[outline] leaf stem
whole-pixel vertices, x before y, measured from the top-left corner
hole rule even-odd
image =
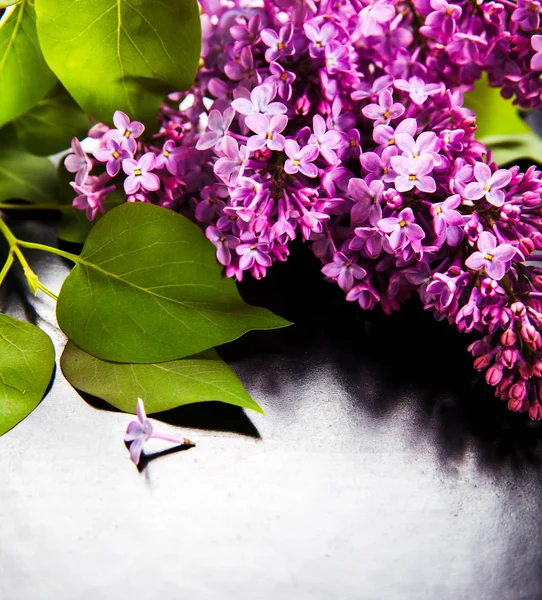
[[[0,286],[6,276],[14,261],[14,259],[13,252],[10,250],[9,254],[3,267],[1,271],[0,272]]]
[[[76,263],[79,262],[79,257],[75,255],[56,248],[40,244],[18,240],[0,216],[0,233],[2,233],[9,245],[9,256],[0,274],[0,283],[2,282],[13,261],[15,255],[23,269],[23,272],[30,290],[36,295],[39,289],[56,301],[58,297],[40,282],[38,276],[33,272],[20,247],[45,251],[62,256]]]
[[[42,205],[36,204],[20,204],[4,203],[0,203],[0,210],[12,210],[35,211],[46,210],[50,211],[55,210],[63,212],[68,212],[73,210],[73,205],[67,205],[43,204]]]
[[[62,250],[54,247],[36,243],[19,240],[16,240],[17,244],[23,248],[39,250],[58,255],[71,261],[77,264],[81,261],[79,256]]]

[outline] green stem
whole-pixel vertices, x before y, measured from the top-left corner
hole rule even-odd
[[[38,290],[39,289],[45,293],[47,295],[53,299],[53,300],[58,301],[58,296],[56,295],[42,284],[39,281],[37,285],[38,286]]]
[[[13,253],[10,249],[10,252],[2,269],[0,272],[0,285],[1,285],[14,261],[14,258]]]
[[[37,243],[29,242],[20,240],[16,240],[17,244],[21,247],[31,249],[39,250],[58,255],[71,261],[75,263],[79,263],[81,258],[77,255],[61,250],[57,248]]]
[[[73,210],[73,206],[72,205],[38,204],[20,204],[4,203],[0,203],[0,210],[13,210],[34,211],[38,211],[42,210],[46,211],[50,211],[54,210],[64,212],[69,212]]]
[[[56,301],[58,297],[40,282],[38,277],[33,271],[20,248],[24,248],[40,250],[55,254],[68,259],[76,263],[80,260],[78,256],[61,250],[56,248],[36,243],[22,241],[17,239],[6,224],[2,218],[0,218],[0,231],[4,236],[10,247],[10,253],[5,265],[0,273],[0,284],[11,266],[13,262],[13,256],[17,257],[23,269],[24,275],[31,290],[35,295],[39,289]]]

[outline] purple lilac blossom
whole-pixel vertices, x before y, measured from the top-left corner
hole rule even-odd
[[[470,349],[476,367],[511,409],[542,419],[542,269],[532,261],[542,260],[542,173],[534,167],[499,169],[484,145],[475,139],[476,117],[463,106],[463,96],[485,72],[490,83],[522,108],[542,108],[540,75],[542,46],[537,2],[454,2],[446,0],[313,1],[267,0],[255,7],[245,0],[214,1],[203,5],[204,40],[200,70],[190,91],[171,94],[159,113],[160,127],[156,135],[142,137],[143,128],[121,112],[115,114],[115,130],[99,123],[89,133],[104,151],[112,138],[132,154],[135,165],[149,152],[156,160],[145,172],[159,180],[126,195],[126,201],[144,201],[181,211],[204,228],[228,277],[263,277],[273,263],[286,260],[293,240],[302,239],[322,262],[324,275],[345,290],[347,301],[358,302],[363,309],[397,310],[411,294],[418,294],[424,308],[477,339]],[[82,153],[69,161],[84,180],[74,204],[94,218],[112,189],[133,181],[121,171],[113,178],[96,156],[85,159]]]

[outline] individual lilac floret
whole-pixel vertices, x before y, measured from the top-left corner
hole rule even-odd
[[[433,217],[433,225],[435,234],[440,237],[446,232],[447,226],[455,227],[463,225],[463,217],[458,211],[454,210],[459,207],[461,203],[461,198],[459,194],[448,197],[444,202],[432,204],[430,210],[431,214]]]
[[[124,187],[127,194],[134,194],[141,188],[148,191],[157,191],[160,187],[160,180],[158,176],[151,172],[155,167],[156,158],[153,152],[147,152],[137,162],[133,159],[125,159],[122,164],[122,168],[128,176],[124,182]]]
[[[322,57],[325,53],[325,46],[338,35],[338,28],[331,22],[325,22],[320,29],[316,24],[310,23],[304,23],[304,33],[311,42],[309,46],[309,52],[311,57],[316,58]]]
[[[79,186],[73,182],[70,183],[78,195],[72,203],[75,208],[86,211],[87,218],[93,221],[99,212],[105,213],[105,208],[103,204],[103,200],[108,193],[116,189],[115,186],[111,186],[105,187],[106,183],[110,180],[108,175],[104,173],[99,177],[88,176],[83,185]]]
[[[94,152],[95,158],[101,162],[106,164],[106,171],[111,177],[115,177],[120,171],[123,160],[132,158],[132,154],[123,145],[123,139],[118,140],[116,139],[108,139],[104,147],[102,147]]]
[[[479,270],[484,269],[489,277],[496,280],[500,280],[510,268],[510,263],[513,258],[518,252],[516,248],[509,244],[503,244],[497,245],[497,239],[492,233],[485,231],[480,234],[477,244],[479,251],[475,252],[469,256],[465,262],[466,266],[474,270]]]
[[[351,213],[352,221],[356,223],[361,223],[369,219],[370,224],[375,226],[382,217],[381,201],[384,188],[382,181],[376,180],[371,181],[368,186],[364,179],[353,178],[349,180],[348,189],[348,193],[356,202],[353,207]]]
[[[337,162],[337,154],[333,151],[340,147],[342,142],[342,138],[338,131],[326,131],[326,123],[322,116],[318,115],[313,116],[313,129],[314,133],[310,136],[308,143],[317,147],[321,155],[331,166]]]
[[[530,64],[532,70],[537,71],[542,71],[542,35],[534,35],[531,39],[531,44],[532,48],[536,53],[532,56]]]
[[[270,63],[274,61],[281,56],[293,55],[294,49],[291,43],[293,32],[293,27],[289,24],[281,28],[278,34],[273,29],[266,29],[262,30],[261,35],[262,40],[268,48],[265,53],[265,59]]]
[[[395,179],[395,186],[398,192],[407,192],[415,187],[422,192],[434,193],[436,189],[436,181],[428,175],[433,171],[434,164],[432,156],[428,154],[424,154],[418,158],[408,158],[404,156],[392,156],[390,160],[394,170],[398,175]]]
[[[216,149],[220,149],[223,140],[233,120],[235,114],[235,110],[229,106],[222,115],[218,110],[214,109],[210,111],[208,119],[208,127],[209,131],[203,134],[199,139],[196,145],[196,150],[205,150],[215,146]]]
[[[71,141],[71,147],[74,153],[67,156],[64,161],[65,168],[71,173],[76,173],[75,182],[79,186],[84,184],[86,178],[92,167],[92,164],[87,154],[84,152],[78,139],[74,137]]]
[[[287,110],[285,104],[278,102],[272,102],[276,94],[276,87],[270,83],[265,83],[254,88],[250,93],[250,99],[246,98],[239,98],[231,102],[231,106],[238,112],[244,115],[259,113],[267,115],[286,113]]]
[[[421,78],[414,76],[407,81],[402,79],[399,79],[394,82],[396,88],[409,93],[411,100],[418,105],[422,105],[430,95],[434,95],[442,89],[441,84],[426,84]]]
[[[116,129],[107,131],[104,136],[104,141],[111,139],[125,139],[126,148],[133,154],[137,148],[137,144],[136,139],[141,136],[145,129],[144,125],[137,121],[130,122],[129,118],[123,111],[115,111],[113,118],[113,122],[116,128]]]
[[[361,32],[365,37],[382,35],[384,31],[383,25],[390,22],[394,18],[396,13],[395,8],[388,0],[377,0],[369,3],[366,7],[362,9],[359,15],[359,21],[361,28]]]
[[[270,76],[265,81],[265,83],[271,84],[276,86],[279,97],[285,101],[290,101],[292,94],[292,84],[296,79],[296,75],[290,71],[286,71],[278,62],[274,62],[269,65]]]
[[[478,200],[484,197],[492,205],[499,207],[504,205],[505,195],[501,188],[503,188],[512,180],[512,173],[506,169],[500,169],[492,174],[490,167],[486,164],[481,162],[477,162],[474,167],[474,176],[477,181],[469,183],[465,188],[463,195],[466,199],[473,200]]]
[[[319,153],[318,147],[314,145],[309,145],[300,149],[298,143],[294,140],[288,139],[285,144],[285,152],[288,158],[285,162],[284,167],[285,172],[289,174],[294,174],[300,172],[309,177],[316,177],[318,170],[316,166],[312,163],[317,157]]]
[[[179,170],[179,157],[182,151],[181,147],[177,147],[174,140],[168,139],[164,144],[161,153],[156,158],[155,168],[159,169],[166,168],[169,173],[174,176],[178,174]]]
[[[266,116],[261,114],[252,114],[246,117],[246,126],[258,135],[252,136],[247,140],[247,148],[251,151],[259,150],[267,146],[268,150],[280,151],[284,149],[285,139],[281,133],[285,128],[288,122],[287,116],[282,114],[272,115],[270,119]]]
[[[431,0],[430,4],[433,11],[429,14],[425,20],[425,28],[438,29],[446,36],[451,36],[455,30],[456,24],[462,13],[462,8],[453,4],[448,3],[446,0]]]
[[[244,243],[240,244],[235,248],[236,252],[240,257],[239,266],[242,270],[248,270],[256,263],[264,267],[268,267],[272,265],[272,260],[268,253],[269,249],[269,245],[264,243],[255,242],[253,243]]]
[[[391,248],[395,251],[404,249],[411,242],[415,247],[420,245],[421,240],[425,238],[425,234],[422,228],[415,223],[415,218],[411,208],[405,208],[399,213],[397,217],[392,217],[381,219],[378,223],[378,227],[385,233],[389,234],[388,239]]]
[[[224,156],[218,159],[214,166],[214,170],[215,174],[222,178],[225,182],[234,186],[238,178],[242,176],[248,159],[249,152],[247,146],[243,145],[240,148],[237,140],[230,136],[226,136],[223,142],[222,149]]]
[[[382,124],[388,125],[391,119],[395,119],[403,114],[406,108],[400,103],[393,103],[393,97],[391,93],[387,88],[378,95],[378,104],[370,104],[362,109],[362,112],[364,116],[375,121],[375,125]]]
[[[186,438],[182,438],[174,435],[159,431],[151,422],[147,417],[142,398],[138,398],[136,407],[137,421],[131,421],[128,425],[124,438],[124,441],[130,444],[129,450],[131,459],[135,465],[139,464],[144,443],[152,438],[166,441],[183,446],[195,446],[195,444]]]
[[[217,259],[222,265],[227,266],[231,263],[231,249],[235,249],[239,243],[239,239],[234,236],[225,234],[212,226],[208,226],[205,232],[206,237],[215,245],[217,251],[216,252]]]
[[[337,278],[337,282],[343,291],[347,292],[354,286],[354,279],[360,280],[364,278],[367,274],[366,270],[356,264],[349,258],[341,252],[337,252],[333,257],[333,262],[329,263],[322,268],[322,273],[328,277]]]

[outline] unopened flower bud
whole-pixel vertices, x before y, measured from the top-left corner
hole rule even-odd
[[[521,317],[525,316],[526,312],[526,309],[523,303],[518,301],[513,303],[510,308],[515,317]]]
[[[503,371],[501,367],[497,365],[493,365],[487,370],[485,378],[487,383],[492,386],[496,386],[501,380],[503,376]]]

